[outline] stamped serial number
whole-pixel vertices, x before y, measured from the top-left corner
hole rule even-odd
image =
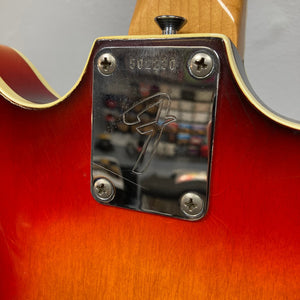
[[[135,58],[131,57],[129,59],[129,68],[132,70],[139,70],[160,71],[175,71],[176,69],[176,62],[175,58],[161,57],[163,58],[142,57]]]

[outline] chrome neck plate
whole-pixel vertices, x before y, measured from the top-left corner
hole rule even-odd
[[[208,197],[210,140],[207,133],[214,118],[214,105],[217,95],[220,64],[217,53],[209,47],[185,46],[138,46],[132,47],[124,45],[115,47],[104,47],[96,54],[94,62],[93,93],[92,138],[91,186],[92,195],[99,203],[189,220],[198,220],[206,214],[208,207]]]

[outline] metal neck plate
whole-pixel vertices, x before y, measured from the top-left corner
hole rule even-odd
[[[204,216],[208,207],[209,149],[208,132],[214,113],[214,100],[217,95],[219,72],[219,59],[215,51],[206,47],[138,46],[134,47],[120,46],[121,47],[103,48],[97,53],[94,63],[93,95],[91,189],[95,199],[104,204],[190,220],[198,220]]]

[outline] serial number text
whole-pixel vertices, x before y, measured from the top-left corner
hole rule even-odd
[[[129,68],[132,70],[139,70],[160,71],[175,71],[176,69],[176,60],[173,58],[164,57],[162,58],[154,58],[150,57],[136,58],[131,57],[130,59],[129,57]]]

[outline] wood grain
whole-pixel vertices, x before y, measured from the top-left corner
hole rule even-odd
[[[132,19],[129,31],[129,34],[136,35],[160,34],[161,31],[154,21],[154,18],[159,15],[177,15],[185,17],[188,22],[179,33],[221,33],[227,35],[239,49],[240,53],[243,53],[245,15],[246,1],[240,0],[217,0],[213,1],[201,0],[154,0],[150,1],[146,0],[137,0],[136,7]]]

